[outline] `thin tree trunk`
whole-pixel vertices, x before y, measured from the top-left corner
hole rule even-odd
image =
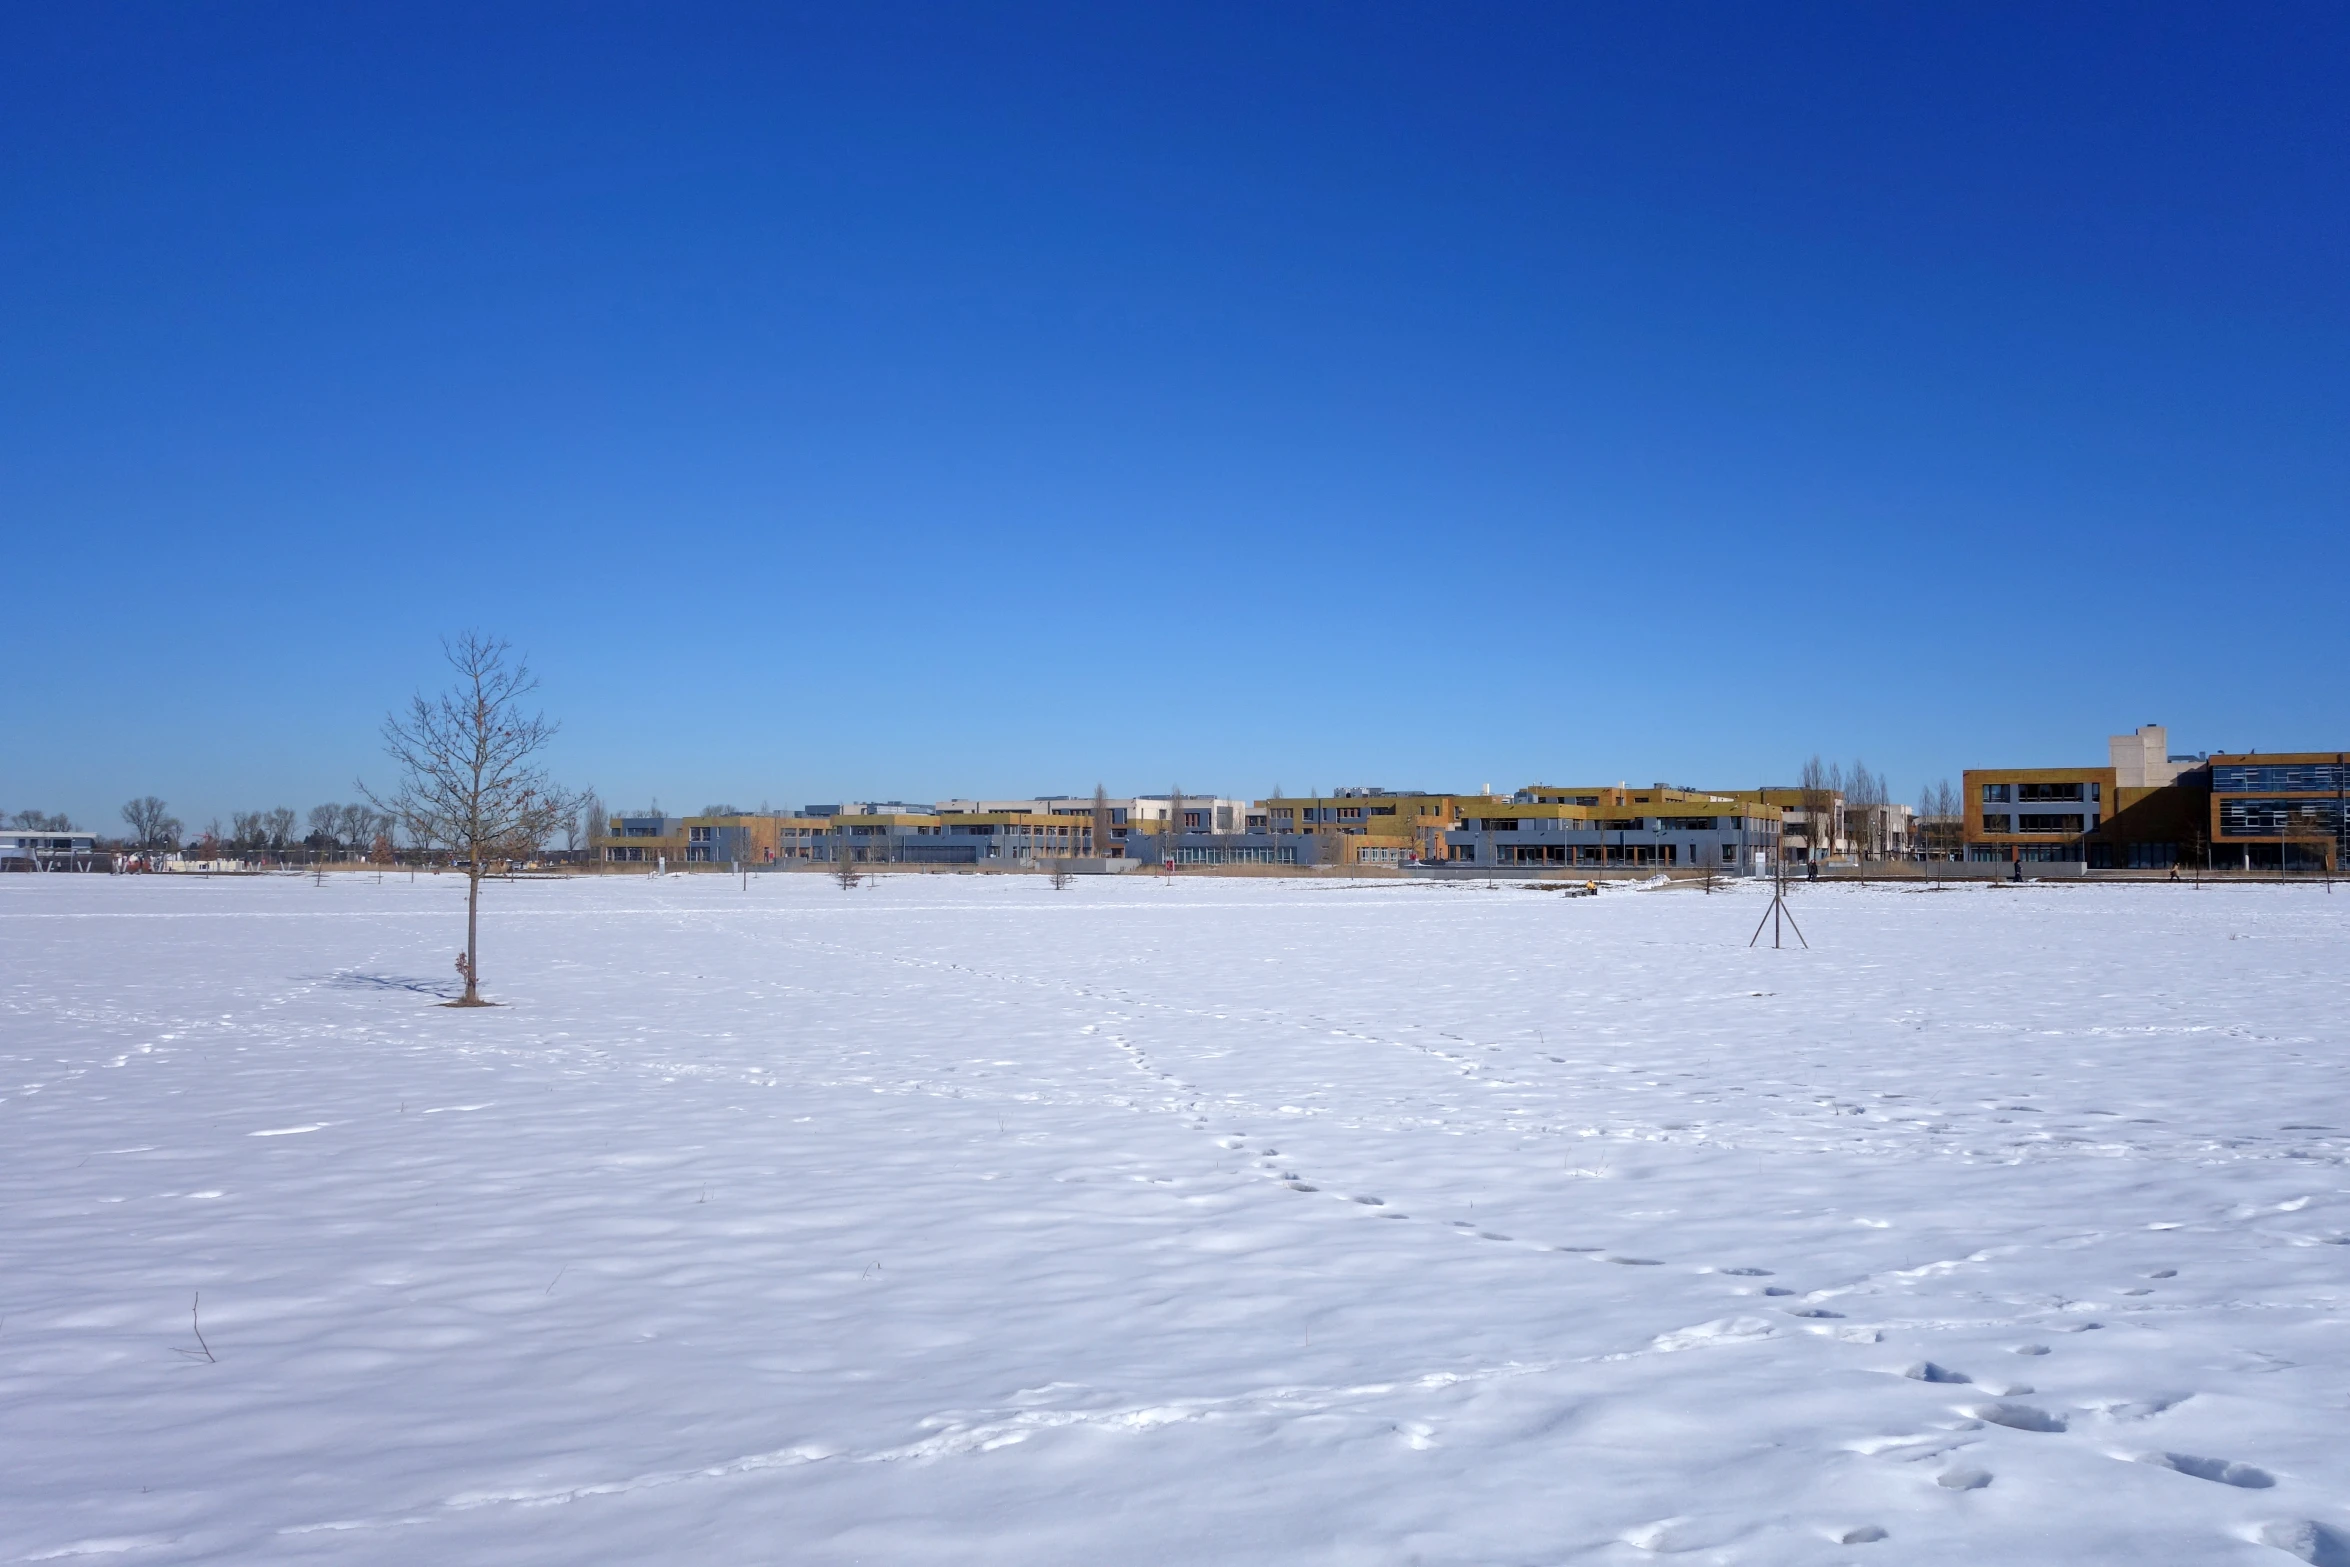
[[[466,983],[464,1001],[470,1004],[479,1003],[477,942],[479,884],[481,877],[480,857],[477,851],[469,876]]]

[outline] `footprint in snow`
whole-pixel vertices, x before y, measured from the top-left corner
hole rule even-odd
[[[1772,1270],[1756,1267],[1735,1267],[1720,1270],[1725,1276],[1746,1277],[1766,1277],[1772,1275]]]
[[[2251,1536],[2256,1542],[2276,1548],[2314,1567],[2350,1567],[2350,1534],[2323,1524],[2308,1520],[2281,1520],[2260,1525]]]
[[[1902,1375],[1910,1379],[1930,1383],[1957,1384],[1971,1383],[1973,1379],[1968,1374],[1945,1367],[1931,1361],[1921,1361],[1905,1369]]]
[[[1942,1487],[1953,1490],[1975,1490],[1989,1486],[1993,1477],[1989,1472],[1978,1468],[1955,1468],[1937,1477],[1936,1483]]]
[[[2156,1452],[2136,1455],[2117,1455],[2156,1467],[2168,1469],[2194,1478],[2246,1489],[2266,1489],[2275,1486],[2275,1478],[2265,1470],[2243,1463],[2170,1452]]]
[[[1962,1412],[1974,1418],[2009,1429],[2037,1433],[2062,1433],[2068,1428],[2066,1420],[2034,1406],[2003,1401],[1967,1407]]]

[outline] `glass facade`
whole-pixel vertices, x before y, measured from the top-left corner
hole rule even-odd
[[[2350,785],[2350,768],[2338,763],[2305,763],[2280,765],[2215,764],[2212,769],[2212,789],[2217,793],[2260,792],[2340,792]]]
[[[2292,829],[2335,837],[2343,828],[2343,803],[2337,799],[2224,799],[2218,805],[2218,833],[2225,839],[2278,839]]]
[[[2223,837],[2281,837],[2290,829],[2318,835],[2339,836],[2343,831],[2344,811],[2339,800],[2232,798],[2219,801],[2220,832]]]

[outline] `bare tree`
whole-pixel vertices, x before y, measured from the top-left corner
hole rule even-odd
[[[1919,800],[1919,839],[1924,853],[1929,857],[1954,858],[1963,840],[1963,811],[1958,792],[1945,780],[1922,788]]]
[[[1163,828],[1164,835],[1161,840],[1161,860],[1170,865],[1177,859],[1177,839],[1183,828],[1184,797],[1179,785],[1172,785],[1170,793],[1167,818]]]
[[[296,813],[293,809],[281,806],[264,813],[265,828],[271,849],[282,852],[293,840],[298,820]]]
[[[566,818],[563,827],[566,850],[576,853],[584,849],[592,852],[598,845],[603,835],[603,808],[595,787],[590,786],[580,792],[578,813]]]
[[[258,811],[247,812],[232,811],[232,848],[241,851],[256,851],[266,846],[267,832],[267,813]]]
[[[132,841],[143,853],[154,854],[176,847],[182,824],[168,813],[166,802],[150,794],[128,802],[121,809],[122,818],[131,830]]]
[[[321,848],[339,848],[345,840],[342,829],[345,808],[339,804],[327,803],[312,808],[307,815],[309,834],[313,840],[324,840],[316,845]]]
[[[609,813],[596,790],[592,787],[584,792],[581,807],[585,847],[591,859],[600,860],[609,825]]]
[[[1107,856],[1112,837],[1111,811],[1104,786],[1097,782],[1092,801],[1092,853],[1097,856]]]
[[[18,810],[14,815],[12,826],[37,831],[64,832],[73,830],[67,813],[45,813],[36,809]]]
[[[534,760],[551,742],[558,728],[539,714],[521,712],[519,701],[537,688],[537,680],[504,641],[470,631],[442,645],[458,680],[437,698],[415,697],[407,713],[387,714],[382,731],[387,752],[400,771],[399,784],[385,797],[360,784],[362,795],[394,817],[419,844],[440,841],[463,851],[468,883],[466,949],[458,964],[466,986],[458,1006],[485,1005],[478,992],[478,911],[482,879],[492,858],[525,857],[546,841],[577,803],[551,781]]]
[[[1823,857],[1824,847],[1833,843],[1832,823],[1834,802],[1841,785],[1840,770],[1830,768],[1815,754],[1802,765],[1798,782],[1799,797],[1805,818],[1804,829],[1807,861],[1816,862]]]
[[[2321,815],[2318,804],[2313,802],[2293,802],[2280,807],[2280,872],[2289,875],[2297,857],[2305,864],[2315,861],[2318,870],[2330,872],[2330,852],[2336,843],[2332,822]],[[2331,874],[2326,875],[2326,887],[2331,890]]]
[[[1860,855],[1866,859],[1882,859],[1890,834],[1889,815],[1886,808],[1890,803],[1889,787],[1881,774],[1873,773],[1865,761],[1856,760],[1845,779],[1845,801],[1849,812],[1856,808],[1860,814]]]

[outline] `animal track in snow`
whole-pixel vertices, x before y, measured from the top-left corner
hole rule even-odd
[[[1921,1361],[1907,1368],[1902,1374],[1909,1379],[1930,1383],[1962,1384],[1971,1383],[1973,1379],[1965,1373],[1947,1368],[1931,1361]]]

